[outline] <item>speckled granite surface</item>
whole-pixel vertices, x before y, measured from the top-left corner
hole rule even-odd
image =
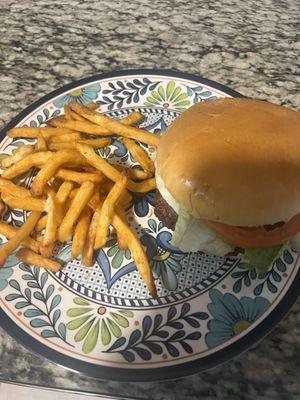
[[[232,1],[226,0],[205,2],[165,0],[99,1],[28,1],[0,0],[0,128],[26,106],[43,95],[64,84],[98,72],[132,68],[165,68],[194,73],[220,82],[248,96],[268,99],[300,111],[299,85],[300,81],[300,56],[299,27],[299,2],[295,0]],[[30,353],[0,331],[0,378],[9,380],[118,395],[134,396],[144,399],[280,399],[300,399],[300,303],[297,302],[289,315],[273,332],[256,347],[225,365],[205,373],[173,382],[150,384],[121,384],[97,381],[70,372],[49,363]]]

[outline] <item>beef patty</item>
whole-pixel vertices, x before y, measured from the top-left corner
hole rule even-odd
[[[158,190],[157,189],[156,194],[155,205],[154,212],[158,219],[168,228],[174,230],[178,217],[178,215],[168,203],[167,203]]]

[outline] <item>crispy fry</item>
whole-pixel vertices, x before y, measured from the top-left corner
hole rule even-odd
[[[43,240],[42,238],[40,248],[40,252],[43,257],[49,258],[51,255],[52,254],[55,243],[51,244],[47,246],[43,245]]]
[[[47,222],[47,215],[43,215],[39,220],[37,224],[36,225],[35,230],[38,232],[42,231],[46,226]]]
[[[33,198],[32,196],[21,198],[13,196],[4,192],[2,194],[2,199],[6,205],[7,204],[10,208],[16,208],[22,210],[43,212],[44,210],[45,204],[45,200],[37,198]]]
[[[100,148],[108,146],[111,142],[111,138],[100,138],[98,139],[82,139],[78,140],[79,143],[83,143],[88,145],[94,148]],[[76,151],[76,142],[78,141],[71,141],[69,142],[50,143],[48,148],[52,151],[57,151],[63,149],[75,149]]]
[[[2,177],[7,179],[11,179],[17,176],[22,174],[27,171],[32,167],[36,167],[45,163],[49,160],[53,153],[48,151],[46,152],[39,152],[27,155],[15,164],[13,165],[2,173]]]
[[[1,246],[0,251],[0,266],[3,266],[8,256],[27,238],[28,238],[31,233],[34,229],[37,222],[41,214],[40,212],[33,211],[26,220],[22,226],[18,230],[14,236]]]
[[[97,231],[94,249],[98,249],[104,246],[106,242],[107,233],[109,226],[112,222],[114,211],[115,206],[124,190],[127,182],[127,177],[123,173],[121,179],[117,182],[116,182],[104,201],[101,209],[99,223],[99,228]]]
[[[106,127],[103,127],[92,123],[84,119],[84,121],[71,121],[64,118],[58,120],[52,121],[52,125],[57,127],[74,130],[80,132],[88,134],[97,135],[111,135],[116,132],[110,130]],[[124,125],[133,125],[138,122],[142,120],[141,114],[134,112],[120,120],[119,124],[120,123]]]
[[[92,211],[90,207],[86,207],[81,213],[76,226],[73,237],[71,253],[72,259],[76,259],[79,255],[83,253],[84,245],[85,244],[91,219],[92,215]]]
[[[23,127],[19,127],[11,129],[7,134],[10,137],[15,138],[19,137],[30,138],[37,138],[41,132],[44,138],[48,138],[56,135],[69,134],[73,132],[72,130],[59,127],[58,128],[48,127],[29,127],[25,126]]]
[[[64,109],[64,114],[67,119],[72,120],[73,120],[72,113],[73,115],[73,112],[68,105],[66,105],[62,108]]]
[[[77,140],[81,140],[82,138],[80,133],[76,132],[71,132],[73,133],[64,134],[53,136],[49,139],[50,141],[49,143],[51,144],[58,143],[73,142]]]
[[[127,247],[128,249],[127,239],[123,234],[123,232],[124,231],[120,230],[115,232],[117,233],[118,247],[123,250],[125,250]],[[127,218],[126,212],[125,211],[120,204],[116,204],[115,210],[124,223],[126,224],[128,223]]]
[[[56,176],[62,179],[70,181],[73,181],[80,184],[86,181],[90,181],[96,183],[102,182],[105,178],[103,174],[99,171],[94,172],[96,173],[80,172],[74,171],[66,169],[61,168],[56,172]],[[1,187],[0,185],[0,189],[1,191]]]
[[[35,150],[35,146],[33,145],[24,145],[17,148],[15,154],[4,158],[1,162],[1,167],[6,169],[7,168],[8,168],[23,158],[27,155],[32,154]]]
[[[131,251],[132,257],[134,260],[137,268],[142,278],[153,298],[157,297],[156,289],[152,273],[151,268],[147,259],[145,252],[136,236],[131,230],[127,224],[116,214],[114,214],[113,221],[112,223],[117,232],[121,232],[122,235],[127,238],[127,242],[129,250]]]
[[[0,222],[0,234],[4,235],[7,239],[10,239],[15,236],[19,228],[12,226],[3,222]],[[28,236],[25,240],[23,240],[21,244],[26,247],[36,252],[39,252],[39,243],[35,240]]]
[[[137,168],[128,168],[127,170],[129,175],[132,180],[137,181],[145,180],[145,179],[149,178],[149,174],[142,170]]]
[[[30,250],[22,248],[22,249],[18,250],[16,254],[16,257],[21,261],[28,264],[32,264],[39,267],[46,269],[47,269],[53,272],[57,272],[61,269],[61,265],[57,262],[44,257]]]
[[[89,102],[91,103],[86,104],[86,106],[88,109],[95,110],[99,107],[98,106],[96,103],[92,102]]]
[[[36,147],[38,151],[47,151],[47,144],[45,139],[43,135],[41,129],[38,134],[37,139]]]
[[[81,262],[87,267],[91,266],[93,261],[94,245],[96,237],[97,230],[99,225],[99,221],[102,204],[100,203],[95,211],[94,210],[93,216],[90,223],[87,237],[85,245]]]
[[[31,197],[30,191],[26,189],[23,187],[17,185],[12,182],[11,181],[0,177],[0,192],[8,194],[12,196],[21,198],[28,197],[28,196]]]
[[[53,154],[51,158],[48,163],[43,166],[43,167],[38,173],[35,178],[31,187],[31,192],[35,197],[41,195],[44,187],[47,182],[56,172],[60,166],[68,162],[81,161],[82,158],[79,153],[71,150],[61,150]]]
[[[156,182],[155,178],[149,178],[149,179],[142,181],[138,182],[134,182],[130,180],[128,180],[127,188],[131,191],[133,192],[140,193],[145,193],[155,189],[156,187]]]
[[[95,185],[91,182],[87,181],[82,184],[72,202],[70,207],[67,212],[59,228],[58,233],[58,238],[62,243],[70,239],[72,235],[72,230],[80,214],[92,196],[94,192]]]
[[[57,226],[58,226],[56,217],[55,196],[52,195],[54,194],[49,194],[45,204],[45,210],[47,213],[47,221],[45,229],[45,233],[43,239],[43,246],[46,247],[52,246],[55,243],[56,239]]]
[[[117,121],[95,111],[88,109],[82,105],[77,103],[70,104],[71,109],[90,121],[91,121],[100,126],[106,128],[110,131],[121,136],[132,138],[144,143],[157,147],[159,143],[159,137],[152,133],[143,129],[125,125],[121,122]]]
[[[151,176],[153,176],[154,170],[154,164],[152,160],[150,159],[148,155],[142,147],[137,144],[132,140],[127,138],[123,138],[123,142],[125,146],[129,151],[133,157],[140,165],[146,173],[147,173]]]

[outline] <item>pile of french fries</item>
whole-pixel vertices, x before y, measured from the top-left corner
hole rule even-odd
[[[65,242],[72,241],[71,253],[73,260],[81,256],[81,263],[87,267],[92,266],[94,251],[105,246],[111,225],[116,232],[119,248],[130,250],[140,275],[152,296],[156,298],[156,288],[150,267],[144,250],[136,236],[129,227],[125,211],[130,207],[132,200],[132,192],[145,193],[155,188],[154,165],[147,153],[136,141],[156,147],[159,142],[159,136],[135,126],[143,119],[141,113],[133,112],[121,120],[114,120],[96,111],[97,106],[94,102],[84,106],[77,103],[71,103],[64,107],[64,114],[48,121],[44,127],[19,127],[11,129],[7,134],[12,138],[35,138],[37,143],[18,147],[14,154],[3,159],[1,167],[3,171],[0,179],[1,213],[6,206],[31,212],[20,229],[0,221],[0,234],[6,236],[7,240],[0,249],[0,268],[4,264],[8,256],[17,249],[16,256],[20,261],[58,272],[63,266],[51,257],[56,241]],[[140,165],[141,169],[123,167],[111,164],[94,150],[110,145],[113,136],[117,136],[127,148],[133,157]],[[13,181],[32,168],[38,170],[29,190]]]

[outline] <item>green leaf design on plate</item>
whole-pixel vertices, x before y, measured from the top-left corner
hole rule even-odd
[[[69,330],[73,330],[77,329],[82,325],[91,317],[92,317],[92,314],[89,314],[89,315],[78,318],[75,319],[67,323],[67,327]]]
[[[110,314],[112,317],[121,327],[126,328],[130,325],[129,324],[128,320],[124,317],[116,313],[112,312],[110,312]]]
[[[107,318],[107,321],[108,327],[112,334],[117,338],[121,336],[122,334],[122,333],[119,327],[114,321],[109,318]]]
[[[182,93],[175,99],[174,99],[176,102],[177,104],[178,101],[186,99],[188,96],[188,94],[186,93]]]
[[[118,312],[124,315],[129,318],[132,318],[134,315],[135,314],[131,311],[127,310],[119,310]]]
[[[99,334],[99,319],[96,324],[94,326],[90,331],[87,337],[84,342],[82,349],[85,354],[90,353],[96,346]]]
[[[85,324],[79,329],[74,338],[75,341],[78,342],[82,341],[86,336],[92,326],[94,322],[96,317],[94,318]]]
[[[84,307],[82,308],[72,308],[67,311],[67,316],[72,317],[77,317],[93,310],[93,308],[89,307]]]
[[[160,104],[160,99],[153,98],[156,97],[156,96],[154,96],[154,93],[156,94],[157,93],[153,92],[152,91],[152,96],[154,97],[147,97],[146,101],[147,100],[149,104],[147,105],[151,105],[151,104],[156,105]],[[146,103],[145,103],[146,105],[148,104]]]
[[[114,246],[110,248],[107,252],[107,255],[110,257],[114,256],[114,254],[118,251],[118,247],[119,246],[115,245]]]
[[[170,102],[174,100],[180,93],[181,92],[181,88],[179,86],[177,87],[176,87],[172,95],[169,99]]]
[[[101,323],[101,338],[103,345],[106,345],[110,343],[111,339],[111,335],[104,319],[103,319]]]
[[[167,98],[169,99],[175,87],[175,82],[173,81],[169,81],[167,85],[166,92]]]
[[[75,297],[77,298],[74,298],[73,302],[78,305],[89,305],[90,303],[86,300],[80,297]]]
[[[115,269],[119,268],[122,264],[123,260],[123,252],[121,251],[117,251],[117,252],[113,258],[111,264],[114,269]]]
[[[179,102],[174,104],[174,105],[176,108],[179,107],[187,106],[191,103],[188,101],[183,101]]]

